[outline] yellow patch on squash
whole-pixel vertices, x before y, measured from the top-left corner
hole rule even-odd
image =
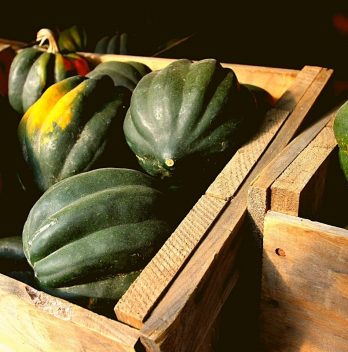
[[[48,114],[44,120],[41,129],[41,134],[48,134],[53,132],[56,127],[59,127],[62,131],[69,125],[73,118],[74,113],[73,110],[74,106],[74,102],[78,96],[85,90],[85,85],[86,84],[82,83],[64,95],[55,105]]]
[[[63,129],[69,124],[72,118],[71,105],[76,97],[84,88],[84,84],[80,85],[81,81],[72,82],[71,79],[67,79],[50,86],[38,100],[27,110],[20,123],[25,129],[28,136],[36,135],[40,130],[40,134],[51,133],[56,125]]]
[[[57,84],[48,88],[44,93],[41,98],[34,103],[27,111],[24,115],[21,121],[22,126],[25,123],[27,132],[30,135],[34,134],[39,129],[40,129],[50,110],[56,104],[58,100],[66,94],[66,89],[61,89],[63,88],[61,84]]]

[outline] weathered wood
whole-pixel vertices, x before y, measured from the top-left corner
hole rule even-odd
[[[271,185],[271,210],[277,211],[282,213],[309,218],[313,218],[316,214],[319,208],[324,190],[326,175],[326,171],[329,159],[335,149],[337,144],[331,127],[325,127],[289,166],[277,180]]]
[[[115,307],[115,311],[118,319],[134,327],[141,328],[144,321],[160,298],[189,258],[192,252],[200,242],[226,205],[226,201],[203,195],[198,201],[162,247],[119,301]]]
[[[245,215],[245,205],[243,208],[243,200],[246,196],[239,192],[209,232],[206,238],[193,254],[189,261],[169,288],[168,291],[156,307],[144,325],[141,340],[150,351],[199,351],[201,337],[205,335],[215,320],[222,306],[239,277],[238,264],[238,255],[241,238],[238,233]]]
[[[291,352],[300,351],[348,351],[348,230],[343,229],[315,222],[292,216],[270,211],[266,214],[264,233],[264,254],[262,286],[261,317],[261,337],[266,352],[285,351]]]
[[[254,226],[257,232],[262,233],[265,214],[271,207],[270,202],[271,198],[270,194],[271,186],[275,181],[302,151],[325,126],[334,116],[336,112],[331,112],[326,114],[305,130],[288,145],[284,148],[283,152],[277,155],[262,171],[258,177],[253,181],[249,190],[248,201],[248,212],[254,224]]]
[[[36,290],[25,284],[0,274],[0,304],[1,308],[0,321],[0,349],[6,351],[22,351],[35,352],[42,351],[46,352],[67,351],[75,352],[82,351],[104,352],[109,351],[134,351],[139,337],[138,331],[123,324],[99,315],[75,305]]]
[[[280,100],[277,104],[277,108],[292,111],[299,101],[303,96],[304,92],[306,92],[315,79],[322,70],[322,67],[312,66],[304,66],[297,74],[295,83],[291,85],[291,87],[285,91]]]
[[[257,134],[248,142],[240,148],[237,151],[219,174],[212,184],[207,189],[206,194],[227,200],[233,197],[245,178],[249,173],[262,154],[274,137],[290,113],[284,110],[271,109],[266,115],[264,120]]]

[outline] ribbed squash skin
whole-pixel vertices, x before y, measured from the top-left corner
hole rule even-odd
[[[135,278],[162,244],[169,234],[171,229],[166,220],[166,199],[163,193],[156,189],[153,178],[137,170],[105,168],[91,171],[70,177],[54,185],[39,199],[30,212],[23,231],[23,240],[24,252],[38,279],[43,287],[60,288],[56,292],[61,294],[102,298],[118,298]]]
[[[34,47],[21,50],[14,59],[11,65],[9,76],[9,101],[14,110],[22,114],[38,99],[49,86],[66,78],[76,75],[86,75],[90,70],[87,60],[75,53],[64,54],[58,53],[52,53],[44,51],[39,48]]]
[[[95,78],[105,74],[111,77],[114,82],[115,86],[122,86],[128,88],[132,92],[142,77],[151,72],[150,68],[144,64],[137,62],[124,62],[110,61],[102,63],[98,64],[94,69],[87,74],[88,78],[89,77]]]
[[[241,86],[232,70],[223,67],[214,59],[207,59],[193,63],[188,60],[182,59],[174,62],[161,70],[150,73],[141,79],[134,91],[131,100],[131,104],[124,122],[124,131],[128,144],[137,157],[142,168],[149,174],[163,179],[168,178],[183,180],[190,178],[198,181],[215,169],[215,164],[221,164],[221,160],[239,145],[246,135],[246,123],[248,118],[252,127],[255,122],[252,115],[256,112],[255,99],[247,88]]]
[[[107,76],[103,76],[96,79],[79,76],[75,76],[52,85],[43,95],[26,113],[20,122],[18,129],[18,134],[24,157],[31,169],[38,188],[43,191],[60,180],[78,173],[102,166],[126,166],[123,162],[126,155],[126,145],[122,131],[122,126],[125,112],[129,104],[129,91],[122,87],[115,87],[111,79]]]
[[[339,147],[339,159],[341,167],[344,173],[347,180],[348,180],[348,100],[340,107],[336,114],[333,129],[336,140]]]
[[[114,35],[108,35],[103,37],[99,40],[97,41],[95,49],[95,53],[106,54],[120,54],[124,55],[128,54],[128,37],[127,33],[122,32],[124,33],[117,33]]]

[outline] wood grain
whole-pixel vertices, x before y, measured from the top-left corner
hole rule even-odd
[[[36,290],[25,284],[0,274],[0,304],[1,308],[0,321],[0,350],[5,351],[48,352],[65,351],[69,352],[86,351],[102,352],[111,351],[134,351],[140,335],[136,330],[125,325],[94,313],[75,305]]]
[[[319,208],[325,185],[327,162],[335,149],[337,144],[331,127],[325,127],[289,166],[277,180],[271,185],[271,210],[277,211],[286,214],[310,218],[315,216]]]
[[[261,334],[265,350],[269,352],[276,351],[285,351],[289,352],[302,351],[348,351],[348,345],[348,239],[348,231],[343,229],[315,222],[292,216],[270,211],[265,217],[264,242],[264,256],[262,286],[261,317]],[[280,247],[283,252],[282,257],[276,253]]]
[[[307,131],[301,141],[295,143],[288,147],[283,156],[276,155],[283,150],[295,135],[304,119],[307,115],[318,99],[322,91],[332,75],[333,71],[325,68],[320,69],[319,72],[308,67],[308,72],[301,71],[302,78],[293,90],[299,97],[302,85],[301,82],[310,80],[309,76],[312,74],[312,81],[305,93],[301,97],[290,118],[287,119],[272,145],[273,149],[268,149],[266,153],[268,154],[269,162],[273,162],[258,176],[260,180],[255,180],[250,190],[248,210],[250,217],[254,224],[255,231],[261,236],[263,229],[263,221],[266,213],[270,206],[270,197],[268,190],[271,185],[284,169],[288,166],[301,150],[301,145],[306,146],[310,141],[321,129],[325,123],[332,117],[331,113],[326,115],[313,124]],[[279,102],[279,106],[286,107],[291,103],[290,93],[286,92],[283,98]]]
[[[283,151],[274,158],[252,183],[249,190],[248,199],[248,211],[253,222],[257,232],[262,233],[265,214],[271,208],[271,186],[276,180],[297,157],[325,126],[330,124],[335,115],[335,111],[326,114],[319,118],[316,122],[306,129],[289,144],[285,147]]]
[[[204,195],[198,201],[162,247],[119,301],[115,307],[115,311],[118,319],[134,327],[141,328],[144,321],[151,312],[153,308],[175,278],[177,274],[187,261],[194,250],[198,245],[226,205],[226,201]]]
[[[210,230],[208,235],[172,284],[166,294],[155,308],[151,315],[146,321],[141,331],[142,335],[141,340],[149,351],[174,351],[178,352],[185,351],[200,351],[201,338],[209,331],[227,297],[239,278],[238,263],[238,253],[242,237],[237,235],[245,217],[245,205],[243,208],[243,196],[241,192],[233,199],[222,215]]]

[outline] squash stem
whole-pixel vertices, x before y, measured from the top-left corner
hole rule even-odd
[[[48,47],[47,52],[55,54],[59,52],[59,50],[56,39],[53,32],[49,29],[45,28],[38,30],[37,36],[36,38],[39,43],[39,46],[42,46],[47,39],[48,43]]]

